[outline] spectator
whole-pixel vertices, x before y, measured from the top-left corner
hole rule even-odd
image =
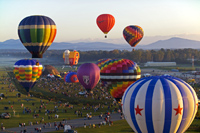
[[[86,123],[84,123],[84,128],[86,128]]]

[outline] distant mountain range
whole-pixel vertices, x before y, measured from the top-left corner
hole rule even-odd
[[[132,50],[133,48],[128,43],[126,44],[116,44],[100,42],[82,42],[76,43],[58,42],[53,42],[49,49],[50,50],[57,49],[55,50],[70,49],[83,51],[100,50],[106,50],[108,51],[116,49],[123,50]],[[186,39],[175,37],[165,40],[160,40],[150,44],[146,45],[142,45],[138,44],[135,48],[136,49],[146,49],[144,50],[151,49],[162,49],[160,48],[167,49],[180,49],[189,48],[196,49],[200,49],[200,41],[197,41]],[[21,50],[25,49],[25,48],[22,43],[18,40],[11,39],[3,42],[0,42],[0,49],[16,49]]]

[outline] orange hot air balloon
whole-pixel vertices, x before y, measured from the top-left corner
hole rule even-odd
[[[96,20],[96,22],[101,31],[105,34],[107,34],[113,27],[115,23],[115,19],[112,15],[108,14],[102,14],[98,16]],[[107,35],[105,35],[105,38],[107,38]]]

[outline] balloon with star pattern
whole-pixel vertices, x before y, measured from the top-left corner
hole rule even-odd
[[[182,80],[178,78],[170,76],[153,76],[149,77],[143,78],[130,85],[126,90],[122,98],[122,110],[126,120],[131,127],[135,132],[141,133],[145,133],[149,132],[150,133],[156,132],[175,133],[173,132],[181,133],[185,132],[192,122],[196,114],[198,107],[198,101],[197,96],[193,88],[189,84]]]

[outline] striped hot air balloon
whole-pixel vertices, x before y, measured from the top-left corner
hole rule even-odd
[[[25,88],[28,93],[30,89],[34,86],[36,82],[40,77],[41,76],[43,67],[41,63],[40,64],[37,60],[29,59],[24,59],[17,61],[14,65],[14,69],[13,71],[17,80],[19,81],[21,85]]]
[[[109,86],[106,88],[108,88],[111,95],[112,96],[118,101],[122,98],[123,94],[127,87],[133,83],[137,80],[141,78],[141,71],[138,65],[134,62],[130,60],[126,59],[113,59],[104,63],[101,67],[100,72],[100,77],[102,82],[105,86]]]
[[[21,41],[28,51],[32,54],[32,58],[42,58],[43,53],[47,50],[52,43],[56,35],[56,30],[57,32],[56,26],[54,22],[51,18],[44,16],[34,15],[36,16],[30,16],[23,19],[20,23],[18,27],[18,35]]]
[[[196,114],[198,107],[198,101],[197,96],[193,88],[187,83],[181,79],[170,76],[152,76],[150,77],[142,78],[127,88],[122,98],[122,109],[126,120],[131,127],[135,132],[141,133],[152,133],[156,132],[159,133],[163,132],[168,133],[181,133],[185,132],[192,122]]]
[[[131,26],[126,26],[128,27],[124,28],[123,33],[124,39],[133,47],[134,47],[140,42],[143,37],[144,33],[142,28],[140,26],[134,25],[129,25]]]
[[[100,59],[94,64],[97,64],[100,69],[102,65],[106,62],[112,59],[108,58],[103,58],[105,59]]]

